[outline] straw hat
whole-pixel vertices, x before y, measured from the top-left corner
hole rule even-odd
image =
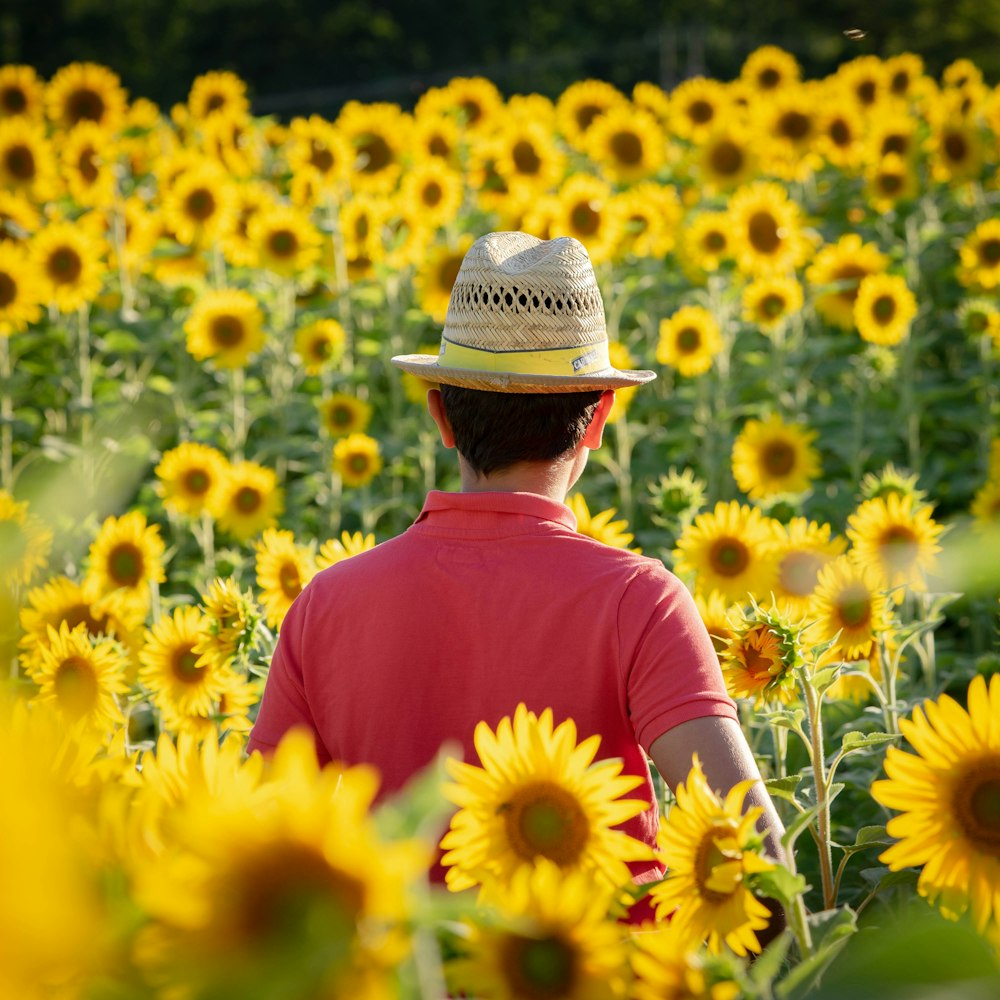
[[[479,238],[466,253],[451,294],[438,355],[402,355],[391,359],[396,366],[428,381],[490,391],[535,393],[598,390],[636,386],[656,377],[653,371],[620,371],[610,365],[603,302],[585,246],[573,238],[563,237],[545,241],[521,232],[498,232]]]

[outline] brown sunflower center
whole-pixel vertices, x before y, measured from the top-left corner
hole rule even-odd
[[[728,860],[727,853],[722,850],[716,841],[715,830],[710,830],[704,834],[696,852],[694,867],[695,879],[698,886],[699,896],[711,902],[722,902],[728,899],[731,893],[722,892],[710,886],[717,868]]]
[[[518,788],[500,808],[503,814],[508,841],[516,854],[526,860],[533,860],[540,855],[562,866],[574,865],[584,851],[588,838],[588,820],[576,797],[560,786],[548,781],[537,781]]]
[[[709,563],[713,571],[719,575],[727,577],[735,577],[742,573],[750,563],[750,554],[746,545],[737,538],[727,536],[717,539],[711,546],[708,557]]]
[[[435,207],[441,202],[444,192],[439,182],[435,181],[431,181],[424,185],[421,191],[421,200],[423,204],[429,207]]]
[[[83,120],[89,120],[99,122],[105,114],[106,106],[104,99],[97,91],[87,87],[80,87],[71,93],[66,104],[67,116],[71,123],[75,124]]]
[[[103,634],[113,634],[114,629],[107,615],[95,617],[89,604],[79,603],[66,608],[58,619],[52,623],[56,627],[64,621],[71,630],[80,624],[86,624],[88,634],[93,637]]]
[[[689,354],[697,352],[701,346],[702,342],[701,332],[697,328],[691,327],[686,327],[679,330],[675,338],[678,351],[683,354]]]
[[[392,150],[385,138],[380,135],[372,133],[365,136],[360,143],[358,149],[360,160],[360,171],[367,174],[377,174],[388,166],[393,160]]]
[[[509,995],[527,1000],[544,1000],[572,996],[578,978],[579,952],[571,943],[556,935],[539,938],[532,938],[511,934],[506,937],[501,950],[500,964],[509,989]]]
[[[600,214],[592,207],[592,203],[588,201],[581,201],[574,205],[570,214],[570,221],[574,231],[584,236],[592,236],[598,231],[600,224]]]
[[[758,73],[757,80],[759,88],[763,90],[773,90],[781,83],[782,77],[780,72],[775,67],[766,67]]]
[[[724,139],[716,143],[711,151],[709,160],[712,170],[717,174],[724,177],[729,177],[739,174],[745,164],[745,155],[743,150],[735,141]]]
[[[867,269],[859,265],[851,263],[845,263],[835,269],[832,278],[833,282],[846,285],[836,294],[843,300],[853,303],[857,296],[859,281],[870,273]]]
[[[512,152],[512,157],[517,173],[534,176],[541,170],[542,162],[533,144],[527,140],[523,139],[515,143]]]
[[[642,162],[643,154],[643,146],[641,138],[634,132],[629,130],[618,130],[612,136],[609,144],[612,155],[617,162],[629,166],[634,166]]]
[[[97,704],[99,688],[92,664],[83,656],[71,655],[61,662],[57,668],[53,679],[54,691],[60,707],[70,714],[78,716],[90,712]]]
[[[483,115],[483,108],[481,104],[470,96],[461,101],[459,106],[465,117],[466,124],[472,125],[478,122]]]
[[[210,327],[210,335],[213,342],[221,348],[229,348],[237,346],[245,339],[246,333],[243,323],[238,317],[231,315],[218,315],[212,321]]]
[[[891,572],[905,572],[916,562],[919,552],[919,544],[916,536],[911,529],[903,525],[893,525],[885,531],[880,540],[879,546],[883,562]]]
[[[1000,857],[1000,757],[995,756],[973,762],[956,783],[953,802],[956,817],[966,836],[978,849],[995,857]]]
[[[780,669],[780,652],[777,646],[777,641],[769,631],[760,631],[750,636],[744,646],[743,655],[746,671],[756,679],[764,681],[774,676],[776,666]]]
[[[798,551],[786,554],[781,560],[779,566],[779,578],[780,586],[788,593],[798,597],[805,597],[810,595],[815,588],[819,572],[823,565],[823,559],[814,552]]]
[[[578,126],[581,132],[586,132],[595,118],[606,110],[603,106],[592,104],[582,104],[576,110],[574,116]]]
[[[203,469],[194,468],[187,471],[183,478],[183,485],[186,492],[194,496],[201,496],[207,493],[211,485],[211,476]]]
[[[23,112],[28,107],[28,98],[24,91],[21,87],[14,85],[9,85],[0,89],[0,106],[9,114],[15,115]]]
[[[255,513],[263,505],[263,497],[260,491],[251,486],[242,486],[237,491],[233,499],[233,505],[240,514],[247,515]]]
[[[785,441],[770,441],[761,449],[761,465],[770,476],[779,477],[787,476],[796,466],[796,452],[793,446]]]
[[[461,258],[457,256],[449,256],[442,261],[437,271],[438,288],[444,292],[450,292],[454,285],[461,267]]]
[[[898,96],[903,96],[908,92],[910,85],[910,74],[905,70],[898,70],[892,76],[890,82],[890,89],[892,93]]]
[[[836,606],[837,616],[841,625],[849,629],[859,629],[868,624],[871,618],[871,602],[868,590],[861,584],[847,585],[837,597]]]
[[[210,189],[206,187],[192,189],[185,199],[184,206],[185,212],[189,217],[197,222],[204,222],[212,217],[216,211],[216,198]]]
[[[204,675],[205,670],[204,666],[199,664],[200,654],[193,650],[194,643],[186,643],[179,646],[173,651],[170,662],[172,673],[177,680],[185,684],[196,684],[200,682]]]
[[[353,420],[353,410],[349,405],[340,403],[330,407],[328,411],[328,418],[331,426],[339,430],[352,426]]]
[[[80,153],[77,159],[77,169],[87,184],[92,184],[99,178],[99,170],[97,164],[97,151],[92,147],[86,147]]]
[[[725,234],[718,230],[710,230],[705,233],[702,242],[704,249],[710,253],[716,254],[724,251],[727,244]]]
[[[910,137],[904,133],[890,133],[883,138],[880,149],[881,153],[883,157],[891,153],[904,157],[908,151],[910,143]]]
[[[0,271],[0,309],[8,308],[17,298],[18,292],[18,286],[14,279],[6,272]]]
[[[981,242],[979,249],[979,257],[983,264],[992,267],[1000,263],[1000,238],[989,238]]]
[[[689,106],[687,111],[689,119],[696,124],[705,124],[713,119],[715,112],[715,108],[713,104],[708,101],[703,99],[693,101]]]
[[[318,361],[324,361],[331,357],[332,353],[332,342],[325,336],[320,335],[315,337],[310,341],[307,352],[312,359]]]
[[[875,320],[882,325],[886,325],[891,322],[896,313],[897,305],[895,298],[887,294],[877,297],[872,306],[872,314]]]
[[[747,235],[750,243],[759,254],[774,254],[782,244],[781,234],[776,220],[770,212],[761,210],[752,214],[749,220]]]
[[[811,121],[809,116],[799,111],[788,111],[780,116],[778,124],[778,131],[780,135],[793,141],[799,141],[808,136],[811,129]]]
[[[434,135],[430,140],[427,147],[430,154],[437,157],[446,159],[451,156],[451,148],[445,139],[440,135]]]
[[[289,229],[277,229],[270,234],[268,240],[268,250],[273,257],[280,259],[287,259],[295,256],[299,248],[299,242],[295,233]]]
[[[947,159],[956,164],[962,164],[969,158],[970,148],[965,136],[958,132],[947,132],[941,145]]]
[[[351,472],[357,475],[363,475],[367,473],[370,468],[370,462],[369,457],[366,453],[354,452],[348,459],[347,465]]]
[[[290,561],[286,561],[281,567],[278,574],[280,587],[283,593],[287,598],[292,599],[298,596],[302,589],[302,581],[298,568],[294,562]]]
[[[118,587],[136,587],[143,578],[144,562],[142,551],[132,542],[122,542],[112,548],[108,555],[106,564],[108,574]]]
[[[220,110],[225,107],[227,103],[225,94],[218,92],[214,92],[205,100],[205,112],[209,113]]]
[[[83,270],[83,262],[76,250],[68,246],[54,248],[46,260],[46,272],[54,284],[75,284],[79,279]]]
[[[4,156],[5,167],[9,174],[17,181],[31,181],[36,175],[36,163],[34,153],[29,146],[22,144],[8,146]]]
[[[889,195],[897,195],[902,189],[904,180],[902,175],[897,172],[891,171],[881,171],[878,176],[878,187],[881,193]]]
[[[868,105],[873,104],[877,96],[877,83],[870,79],[859,82],[855,88],[855,92],[858,98],[863,104]]]
[[[333,168],[335,161],[333,155],[327,147],[317,140],[313,139],[310,143],[310,153],[308,162],[323,174],[327,173]]]
[[[848,122],[842,118],[837,118],[830,123],[827,129],[827,134],[835,146],[842,148],[849,146],[853,138],[853,132]]]
[[[786,312],[787,304],[785,298],[781,295],[774,292],[770,292],[764,296],[759,305],[760,312],[766,319],[776,319]]]

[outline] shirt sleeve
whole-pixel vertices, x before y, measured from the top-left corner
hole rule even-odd
[[[717,654],[692,597],[680,580],[658,563],[651,560],[629,583],[619,605],[619,636],[621,663],[629,715],[638,743],[647,751],[659,736],[680,723],[705,716],[722,716],[738,719],[735,703],[727,693]]]
[[[278,745],[285,734],[294,727],[307,729],[313,736],[320,765],[328,763],[331,758],[320,736],[305,694],[301,653],[301,623],[305,615],[309,598],[305,590],[295,601],[283,621],[269,670],[258,714],[249,738],[247,752],[257,750],[267,755]]]

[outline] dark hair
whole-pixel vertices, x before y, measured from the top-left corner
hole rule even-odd
[[[602,394],[598,391],[555,393],[512,393],[477,390],[442,384],[440,388],[445,411],[455,437],[457,450],[477,474],[486,475],[509,467],[521,461],[545,461],[553,459],[572,449],[582,440]]]

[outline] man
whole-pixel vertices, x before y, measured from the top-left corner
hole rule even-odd
[[[584,246],[567,237],[544,242],[522,233],[492,233],[477,241],[466,255],[452,293],[438,356],[398,356],[393,363],[440,386],[428,392],[428,407],[445,447],[458,449],[461,493],[430,492],[418,519],[404,534],[318,574],[296,601],[283,624],[250,748],[269,751],[292,725],[306,725],[314,734],[320,759],[377,765],[385,792],[397,789],[431,760],[446,739],[462,744],[466,760],[477,761],[471,735],[481,719],[493,728],[522,701],[537,714],[551,706],[556,723],[573,717],[581,737],[601,736],[600,757],[622,757],[625,772],[640,775],[650,808],[622,828],[652,845],[658,823],[646,753],[672,788],[685,779],[696,751],[711,785],[723,791],[759,774],[723,682],[714,647],[685,587],[658,561],[598,543],[577,533],[575,518],[563,502],[601,440],[616,388],[638,385],[656,377],[652,371],[617,371],[609,363],[603,304]],[[763,806],[770,853],[781,860],[780,821],[759,779],[746,804]],[[638,883],[661,877],[653,862],[633,869]]]

